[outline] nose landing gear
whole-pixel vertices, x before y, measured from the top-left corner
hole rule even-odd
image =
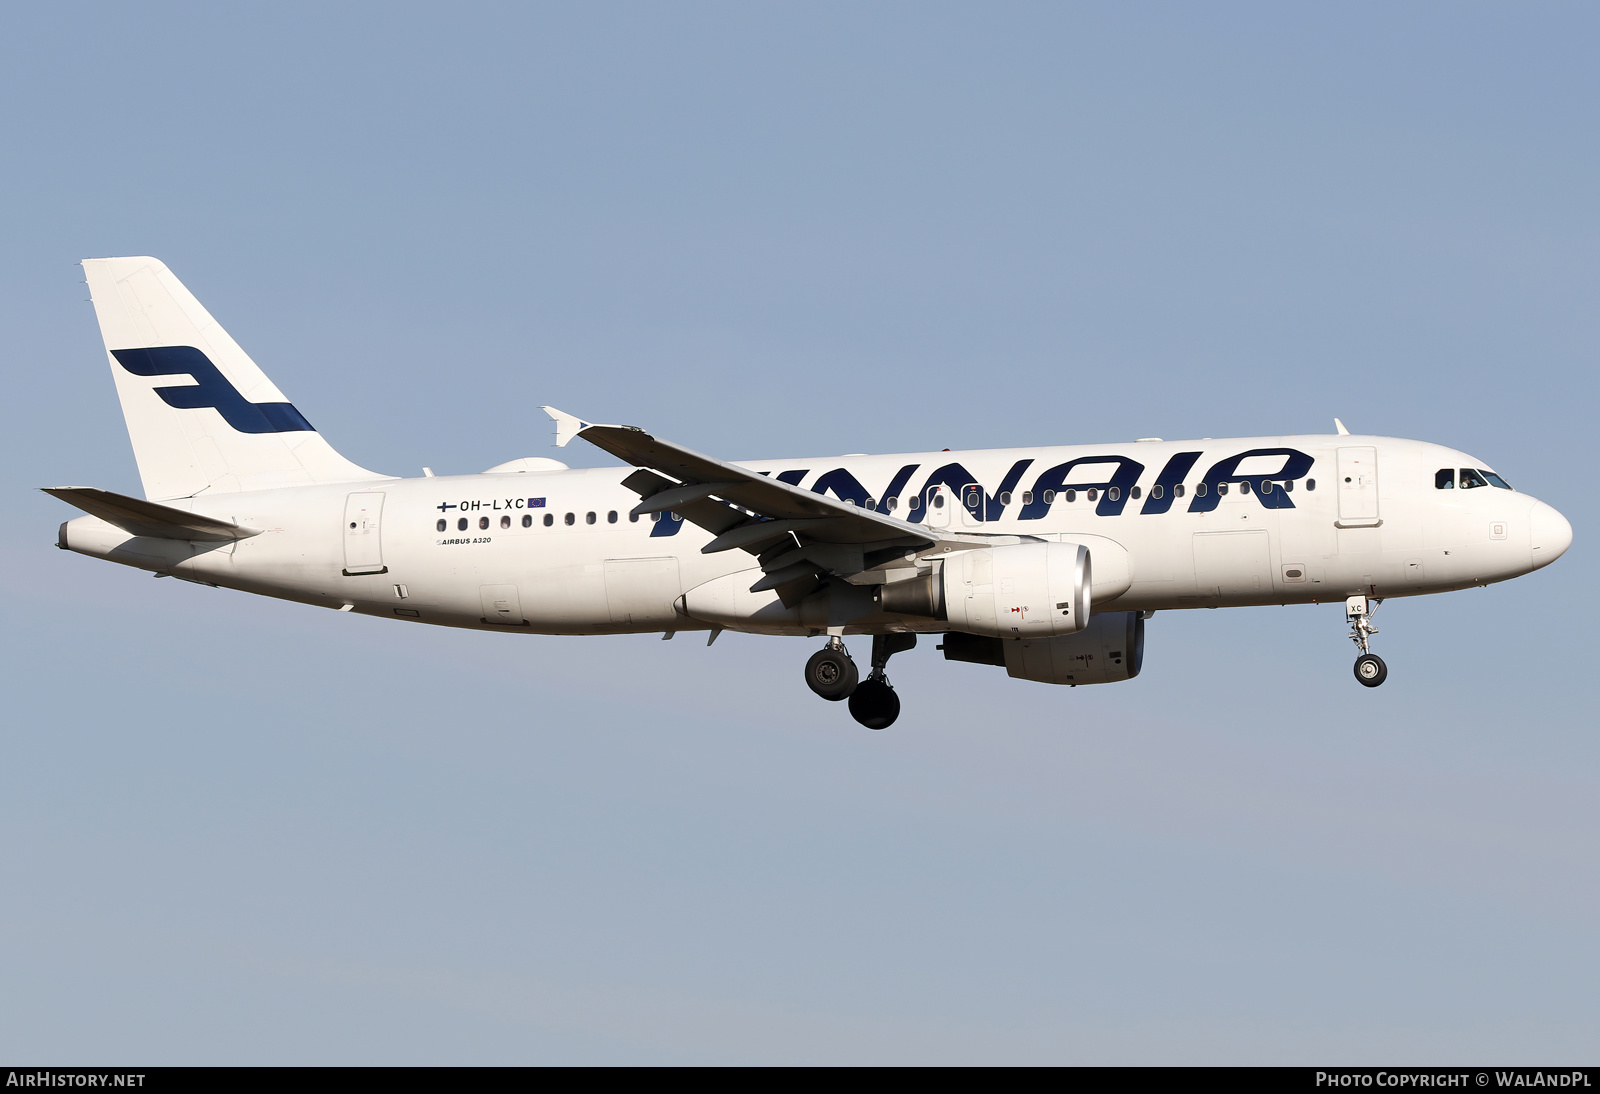
[[[1369,650],[1370,636],[1379,632],[1371,625],[1370,618],[1381,600],[1360,596],[1351,596],[1346,601],[1347,620],[1351,625],[1350,639],[1357,645],[1360,653],[1354,665],[1354,674],[1359,683],[1369,688],[1381,685],[1387,679],[1387,667],[1383,660]]]
[[[874,635],[871,673],[865,681],[858,682],[858,670],[838,637],[830,638],[829,643],[808,660],[805,671],[807,685],[817,694],[830,702],[848,698],[851,715],[861,724],[871,729],[880,730],[894,724],[900,712],[900,702],[886,675],[886,663],[893,654],[914,648],[916,641],[915,634]]]

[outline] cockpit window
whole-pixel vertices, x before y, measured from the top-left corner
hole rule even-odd
[[[1479,471],[1469,468],[1462,468],[1459,473],[1459,484],[1461,489],[1469,489],[1489,486],[1488,482]]]
[[[1437,471],[1435,478],[1435,484],[1437,489],[1453,489],[1455,484],[1455,468],[1445,468]]]
[[[1505,480],[1495,473],[1486,469],[1479,469],[1479,473],[1485,477],[1492,486],[1503,489],[1511,490],[1513,489]]]

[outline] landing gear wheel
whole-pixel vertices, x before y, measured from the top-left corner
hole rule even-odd
[[[849,698],[849,709],[852,716],[861,724],[872,730],[882,730],[893,724],[900,713],[900,702],[893,688],[884,677],[873,676],[858,685]]]
[[[1387,675],[1387,668],[1385,662],[1376,655],[1368,653],[1357,658],[1354,667],[1354,673],[1357,680],[1366,687],[1376,687],[1385,682]]]
[[[855,662],[841,649],[826,647],[810,657],[805,668],[806,683],[816,694],[828,701],[838,701],[848,698],[856,689],[859,677]]]

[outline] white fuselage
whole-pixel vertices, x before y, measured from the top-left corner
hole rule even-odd
[[[1350,595],[1389,597],[1445,591],[1509,579],[1545,565],[1566,548],[1571,529],[1556,510],[1525,494],[1494,486],[1440,489],[1439,470],[1487,468],[1481,461],[1439,445],[1393,438],[1333,435],[753,461],[741,466],[889,511],[895,517],[977,535],[1076,540],[1089,545],[1096,567],[1096,612],[1339,601]],[[621,484],[632,467],[430,477],[200,495],[165,503],[263,532],[223,545],[136,537],[92,516],[63,525],[62,547],[136,567],[235,589],[368,614],[441,625],[558,634],[649,632],[720,626],[771,633],[817,633],[841,621],[848,632],[949,629],[945,623],[862,613],[847,621],[757,611],[774,593],[689,615],[711,583],[745,587],[762,576],[756,559],[740,550],[703,554],[711,534],[670,514],[629,518],[640,498]]]

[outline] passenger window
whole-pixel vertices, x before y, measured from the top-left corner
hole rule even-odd
[[[479,530],[487,530],[489,526],[489,519],[487,516],[479,517]]]
[[[1098,497],[1098,492],[1095,488],[1091,488],[1086,491],[1087,500],[1091,501],[1096,501]]]
[[[1174,497],[1179,498],[1184,497],[1186,493],[1186,486],[1183,484],[1176,484],[1174,487]]]
[[[1239,482],[1239,489],[1242,494],[1248,494],[1252,491],[1248,480]]]
[[[1262,494],[1270,494],[1272,491],[1273,483],[1269,480],[1263,480],[1260,485],[1259,492]]]
[[[670,515],[672,520],[676,522],[681,522],[683,519],[682,515],[674,511],[670,513]]]
[[[1503,489],[1509,490],[1513,489],[1506,481],[1495,473],[1484,469],[1480,469],[1480,473],[1485,477],[1492,486]]]
[[[533,523],[533,517],[529,514],[525,514],[521,520],[521,526],[524,528],[530,528]]]
[[[617,523],[618,517],[617,511],[608,511],[607,519],[608,523],[614,524]]]
[[[553,526],[554,520],[554,515],[551,513],[546,513],[543,518],[543,523],[545,527],[549,527]]]
[[[1455,484],[1455,469],[1451,468],[1444,468],[1437,471],[1435,477],[1435,485],[1436,489],[1453,489]]]
[[[660,521],[662,516],[661,512],[657,511],[650,514],[650,518],[653,523]]]
[[[875,511],[877,506],[875,499],[869,497],[864,500],[864,508],[870,511]]]
[[[898,506],[898,497],[891,496],[884,500],[884,506],[886,512],[894,512]]]
[[[1316,484],[1316,479],[1306,479],[1306,491],[1314,491]]]
[[[1052,490],[1046,490],[1043,494],[1043,500],[1045,505],[1052,505],[1056,497],[1056,492]]]
[[[1033,493],[1030,491],[1024,491],[1022,495],[1022,505],[1031,505],[1033,502]]]
[[[589,511],[586,515],[585,520],[586,524],[591,525],[595,525],[597,518],[595,511]]]
[[[1113,502],[1120,500],[1120,489],[1116,487],[1112,487],[1107,490],[1107,499]]]
[[[1130,489],[1130,498],[1133,500],[1137,500],[1141,498],[1142,492],[1141,488],[1137,486]]]
[[[1226,482],[1222,482],[1217,485],[1217,491],[1219,495],[1226,495],[1229,491],[1229,484]]]
[[[468,518],[463,517],[458,520],[458,531],[466,531],[469,525]]]
[[[1469,489],[1485,487],[1489,484],[1480,473],[1470,468],[1462,468],[1459,473],[1459,484],[1461,489]]]
[[[1010,506],[1012,499],[1012,495],[1010,491],[1002,491],[998,500],[1002,506]]]
[[[511,528],[511,519],[509,515],[503,515],[500,522],[500,526],[503,530]]]
[[[1152,487],[1151,494],[1151,498],[1155,500],[1161,500],[1164,496],[1164,488],[1162,485],[1158,484]]]
[[[639,514],[635,512],[630,512],[629,519],[631,523],[636,523],[639,519]]]
[[[576,521],[575,513],[569,512],[564,515],[564,523],[568,526],[573,526]]]
[[[1067,503],[1072,503],[1076,501],[1077,493],[1075,489],[1067,489],[1064,493],[1064,498]]]
[[[447,528],[447,520],[441,519],[437,521],[436,528],[438,532],[444,532]]]
[[[1204,497],[1207,493],[1207,485],[1204,481],[1197,484],[1195,493],[1199,497]]]
[[[1282,489],[1285,492],[1292,492],[1293,488],[1293,480],[1283,482]]]

